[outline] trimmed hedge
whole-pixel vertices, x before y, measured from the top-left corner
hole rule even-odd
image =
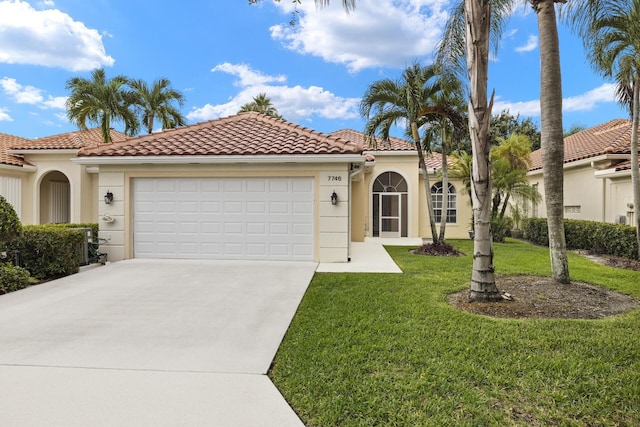
[[[9,263],[2,263],[0,266],[0,295],[10,292],[16,291],[27,287],[35,282],[30,276],[29,272],[25,269],[20,267],[15,267]]]
[[[564,224],[567,249],[580,249],[632,259],[637,259],[638,250],[635,227],[624,225],[582,220],[573,220],[565,219]],[[547,222],[545,218],[537,218],[524,220],[524,228],[525,238],[537,245],[548,246],[548,233]]]
[[[35,225],[25,226],[23,234],[18,243],[17,248],[20,252],[21,265],[30,272],[33,277],[41,280],[52,279],[76,273],[79,269],[80,259],[78,248],[84,241],[85,237],[82,231],[67,228],[68,224],[64,224],[64,226],[47,224],[48,225]]]

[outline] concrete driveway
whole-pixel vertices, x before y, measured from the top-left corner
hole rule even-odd
[[[284,262],[129,260],[108,265],[0,297],[0,426],[199,426],[302,426],[301,422],[265,375],[315,270],[316,263]]]

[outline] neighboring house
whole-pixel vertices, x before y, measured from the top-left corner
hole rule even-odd
[[[617,119],[573,134],[564,139],[564,218],[633,224],[633,203],[630,167],[630,152],[631,120]],[[530,183],[536,186],[543,197],[539,206],[533,205],[526,213],[532,217],[546,217],[546,208],[544,202],[544,183],[543,179],[541,150],[536,150],[531,154],[532,164],[528,176]]]
[[[99,145],[102,141],[100,129],[88,129],[35,139],[28,139],[0,134],[0,193],[13,205],[23,224],[32,224],[82,222],[95,222],[97,217],[97,172],[71,162],[81,148]],[[126,138],[124,134],[112,130],[113,140],[122,140]]]
[[[70,222],[99,222],[100,236],[108,241],[102,247],[113,261],[131,258],[255,259],[266,260],[306,260],[320,262],[347,262],[350,257],[350,241],[363,241],[365,237],[430,237],[424,188],[414,146],[393,137],[390,145],[374,150],[368,148],[361,133],[345,129],[328,135],[255,112],[237,115],[133,138],[115,135],[113,144],[104,144],[88,135],[93,131],[82,131],[35,140],[7,137],[9,149],[0,152],[0,177],[17,178],[12,183],[22,195],[11,200],[19,206],[23,223]],[[437,216],[446,215],[448,238],[467,238],[471,211],[466,200],[460,201],[461,182],[452,179],[448,201],[443,200],[442,183],[436,172],[442,163],[438,154],[427,158]],[[114,197],[109,203],[104,198],[108,194]]]

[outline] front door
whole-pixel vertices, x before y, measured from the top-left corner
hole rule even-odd
[[[379,237],[401,237],[401,193],[380,193],[380,205],[379,209],[380,215],[379,223],[380,229]]]

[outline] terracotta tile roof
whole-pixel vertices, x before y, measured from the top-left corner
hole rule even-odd
[[[603,124],[581,131],[569,136],[564,139],[564,163],[580,160],[607,154],[630,154],[631,121],[624,119],[615,119]],[[537,150],[531,153],[532,166],[530,170],[542,169],[542,156],[541,150]]]
[[[392,151],[398,151],[415,152],[415,145],[405,140],[391,136],[389,143],[379,141],[377,147],[371,149],[371,145],[365,138],[365,134],[361,132],[350,129],[344,129],[330,133],[330,135],[339,137],[363,146],[367,161],[374,161],[376,152],[380,153]],[[442,164],[442,154],[435,152],[425,156],[425,163],[428,169],[435,168],[440,169]],[[451,164],[450,159],[448,164]]]
[[[29,163],[24,160],[23,156],[8,153],[8,150],[15,145],[19,145],[30,141],[27,139],[11,135],[0,133],[0,164],[15,166],[20,166],[29,165]]]
[[[388,150],[397,151],[411,151],[415,150],[415,146],[411,143],[402,139],[394,137],[390,137],[388,143],[379,139],[377,147],[372,146],[373,141],[366,139],[365,134],[351,129],[343,129],[330,133],[330,135],[335,136],[350,141],[355,144],[360,144],[365,151],[390,151]]]
[[[96,146],[103,143],[101,128],[91,128],[93,129],[82,130],[28,140],[12,147],[13,149],[28,150],[55,149],[80,149],[86,147]],[[127,139],[126,135],[111,128],[111,136],[114,141],[123,141]]]
[[[631,160],[627,160],[616,164],[615,167],[614,166],[616,172],[628,170],[631,170]],[[639,163],[640,165],[640,160]]]
[[[276,155],[331,154],[361,154],[363,148],[346,140],[314,131],[304,127],[259,113],[249,112],[152,134],[129,139],[123,142],[82,149],[78,156],[162,156],[201,155],[205,156],[220,155]]]

